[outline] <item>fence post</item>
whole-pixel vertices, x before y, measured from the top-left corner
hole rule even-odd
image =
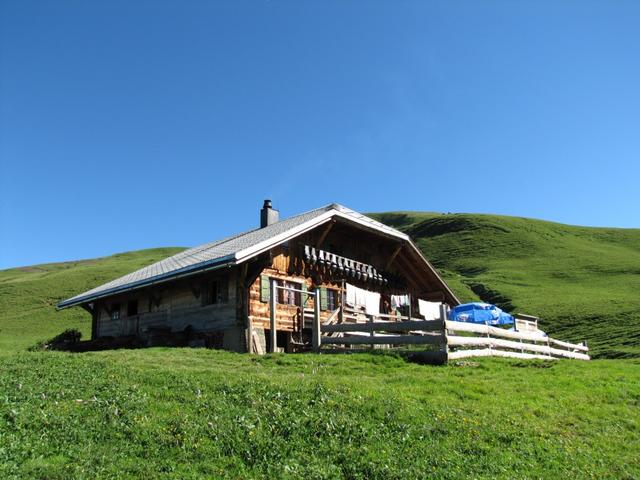
[[[277,279],[271,279],[270,286],[270,349],[269,347],[270,353],[275,353],[277,348],[277,330],[276,319],[277,285]]]
[[[321,343],[320,313],[320,289],[316,287],[314,298],[314,313],[312,329],[312,345],[314,350],[317,351],[320,349]]]
[[[487,339],[491,340],[490,328],[489,324],[485,320],[486,334]],[[490,352],[491,356],[492,355],[494,354],[492,352],[493,348],[490,342],[489,343],[488,348]]]
[[[372,324],[375,322],[375,318],[373,314],[371,314],[369,319],[369,323]],[[370,337],[375,337],[375,332],[373,329],[370,333]],[[372,342],[370,346],[370,349],[375,349],[375,345],[372,339]],[[364,313],[366,314],[364,315],[370,315],[368,314]]]
[[[446,322],[447,320],[447,307],[444,303],[439,306],[440,320],[442,323],[442,328],[443,344],[439,347],[444,354],[444,361],[446,362],[448,361],[449,351],[447,336]]]
[[[344,313],[345,299],[346,301],[345,294],[345,282],[346,281],[342,280],[342,286],[340,292],[340,302],[339,319],[339,323],[344,323]]]

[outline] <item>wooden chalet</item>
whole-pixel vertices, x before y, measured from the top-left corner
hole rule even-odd
[[[382,316],[405,314],[410,319],[420,319],[419,300],[457,305],[459,301],[437,272],[406,234],[338,204],[333,204],[282,220],[267,199],[260,213],[260,228],[190,249],[61,302],[57,309],[81,306],[92,315],[92,340],[131,338],[146,345],[174,344],[223,348],[235,351],[261,353],[273,350],[290,352],[304,350],[312,346],[314,315],[318,316],[321,324],[335,322],[336,312],[344,312],[348,287],[379,294],[380,303],[377,308]],[[403,306],[393,305],[392,299],[399,296],[409,299]],[[351,313],[363,307],[352,305]]]

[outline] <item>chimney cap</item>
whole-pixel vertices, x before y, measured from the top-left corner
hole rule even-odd
[[[269,199],[265,199],[264,201],[263,208],[272,208],[272,201]]]

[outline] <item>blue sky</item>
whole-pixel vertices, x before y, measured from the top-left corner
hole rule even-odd
[[[640,228],[640,1],[418,1],[356,2],[246,1],[61,1],[0,0],[0,268],[98,256],[147,247],[193,245],[256,226],[262,199],[271,198],[284,217],[336,201],[360,211],[415,210],[494,213],[541,218],[575,224]]]

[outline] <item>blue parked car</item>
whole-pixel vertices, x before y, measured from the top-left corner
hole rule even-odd
[[[451,309],[448,316],[449,320],[456,321],[480,324],[495,325],[511,325],[515,323],[514,317],[494,305],[480,302],[473,302],[459,305]]]

